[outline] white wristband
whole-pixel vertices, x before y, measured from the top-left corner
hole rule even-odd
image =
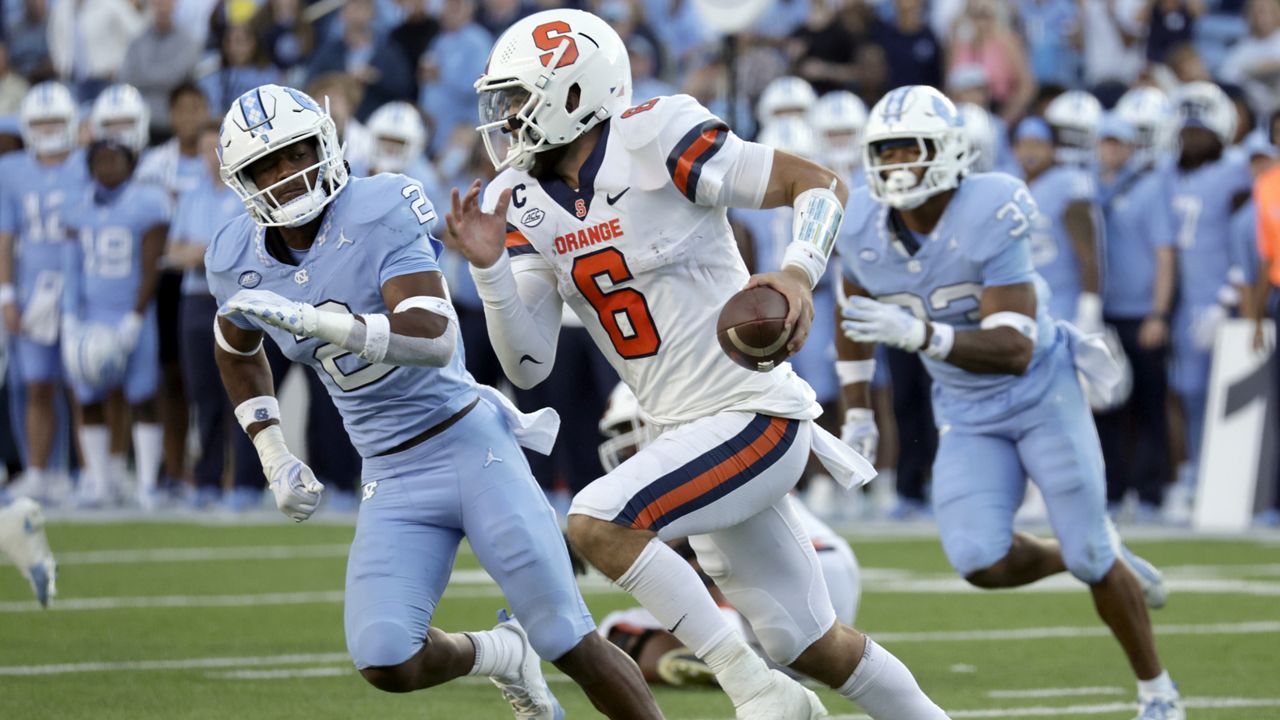
[[[980,324],[981,330],[987,330],[999,327],[1010,327],[1029,339],[1035,341],[1038,336],[1038,325],[1036,319],[1021,313],[1010,311],[1003,311],[994,313],[983,318]]]
[[[869,382],[873,379],[876,367],[876,362],[873,358],[867,360],[845,361],[836,361],[836,373],[841,386],[849,385],[858,383]]]
[[[928,357],[942,361],[946,360],[954,344],[955,333],[952,326],[942,323],[931,323],[932,334],[927,344],[921,351]]]
[[[827,258],[819,253],[813,246],[797,242],[792,242],[788,246],[784,254],[782,265],[784,269],[789,266],[796,267],[802,270],[808,278],[811,288],[815,287],[825,272],[827,263]]]
[[[271,420],[279,420],[280,416],[279,404],[275,397],[263,395],[248,399],[237,406],[234,412],[237,420],[247,434],[250,425]]]
[[[16,287],[11,283],[0,284],[0,305],[6,305],[16,303]]]
[[[366,314],[361,316],[365,322],[366,339],[363,347],[359,352],[359,357],[372,364],[380,364],[385,359],[390,341],[390,330],[388,317],[384,314]]]

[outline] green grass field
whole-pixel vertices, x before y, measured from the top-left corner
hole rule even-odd
[[[8,567],[0,576],[0,718],[114,719],[175,718],[431,718],[462,720],[512,717],[495,689],[474,677],[431,691],[396,697],[366,686],[345,657],[341,598],[350,525],[293,524],[282,521],[247,525],[163,523],[50,524],[49,536],[60,561],[59,596],[52,611],[40,611],[18,574]],[[1132,681],[1118,647],[1097,622],[1087,593],[1068,578],[1054,578],[1024,592],[982,593],[968,589],[950,573],[935,538],[888,538],[865,531],[853,541],[865,574],[858,624],[903,658],[934,698],[956,718],[1131,718]],[[1155,615],[1162,653],[1189,702],[1191,718],[1280,718],[1280,539],[1272,536],[1232,541],[1169,537],[1131,543],[1134,548],[1165,569],[1173,591],[1170,605]],[[504,600],[465,551],[434,624],[448,630],[489,628]],[[718,691],[662,690],[657,696],[668,718],[732,718],[731,706]],[[547,665],[551,682],[571,719],[597,716],[576,688]],[[588,603],[597,615],[632,604],[630,598],[597,581],[585,583]],[[858,717],[855,708],[832,693],[822,695],[833,716]]]

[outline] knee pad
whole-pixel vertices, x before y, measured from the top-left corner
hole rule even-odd
[[[349,652],[357,668],[362,669],[373,667],[390,667],[398,665],[406,661],[419,651],[423,643],[423,638],[413,637],[408,630],[399,624],[391,621],[380,620],[356,629],[348,638]]]

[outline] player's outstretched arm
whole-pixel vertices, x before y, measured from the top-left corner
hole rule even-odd
[[[549,374],[554,363],[561,317],[562,303],[553,269],[535,255],[523,255],[518,265],[510,259],[505,249],[506,215],[511,195],[510,189],[500,192],[493,213],[484,213],[480,206],[480,182],[475,180],[464,196],[455,188],[452,192],[452,211],[446,215],[447,231],[443,239],[446,246],[464,256],[471,265],[471,273],[484,306],[490,341],[508,378],[519,388],[528,389],[543,381]]]
[[[836,337],[837,360],[836,365],[837,376],[841,386],[841,406],[844,418],[841,430],[841,439],[871,462],[875,463],[879,439],[871,403],[870,385],[875,373],[874,344],[855,341],[840,333]],[[846,278],[842,286],[842,292],[836,307],[834,322],[839,326],[841,319],[841,307],[847,297],[856,296],[867,297],[869,293]]]
[[[215,321],[215,360],[238,421],[251,439],[259,455],[264,472],[280,510],[298,523],[306,519],[316,510],[323,487],[310,469],[289,451],[280,428],[279,412],[270,371],[262,345],[262,333],[241,328],[220,315]]]

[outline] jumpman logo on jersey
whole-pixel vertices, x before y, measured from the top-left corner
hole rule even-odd
[[[492,448],[487,448],[487,455],[484,463],[481,467],[486,468],[495,462],[501,463],[505,460],[494,455]]]
[[[337,248],[341,248],[345,244],[353,244],[353,241],[346,237],[344,231],[341,229],[337,243]]]

